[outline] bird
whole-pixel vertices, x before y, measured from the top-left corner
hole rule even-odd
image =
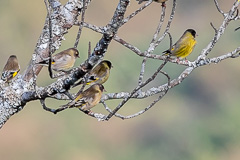
[[[68,48],[70,49],[65,50],[54,55],[52,58],[51,68],[55,71],[59,72],[62,71],[66,71],[71,68],[72,68],[76,60],[76,58],[79,58],[79,53],[77,49],[73,48]],[[38,64],[48,66],[49,62],[49,59],[47,59],[37,63]]]
[[[101,84],[97,83],[89,87],[89,88],[82,92],[74,98],[74,99],[71,103],[69,107],[70,108],[76,107],[79,108],[84,111],[88,111],[95,106],[100,102],[102,96],[102,92],[105,91],[104,86]]]
[[[17,75],[20,70],[20,65],[19,67],[18,61],[16,55],[11,55],[7,61],[7,63],[6,63],[2,72],[2,74],[1,79],[6,82],[8,83],[11,80]]]
[[[159,3],[164,3],[168,0],[152,0]],[[150,1],[148,0],[136,0],[140,2],[137,4],[140,4],[144,1]]]
[[[196,35],[196,31],[193,29],[187,29],[180,38],[172,47],[172,49],[169,49],[163,52],[166,55],[174,56],[181,59],[185,58],[189,55],[190,55],[193,50],[195,46],[197,41],[195,39]]]
[[[95,67],[90,71],[88,78],[86,81],[87,86],[88,85],[90,84],[94,84],[98,83],[101,84],[105,83],[108,79],[110,74],[110,69],[112,68],[112,64],[111,62],[107,60],[104,60],[102,61]],[[76,86],[84,83],[84,80],[81,80],[81,81],[73,85],[74,88]]]

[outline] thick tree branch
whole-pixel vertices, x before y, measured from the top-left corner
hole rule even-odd
[[[28,67],[25,71],[23,75],[18,75],[9,85],[0,80],[0,127],[14,114],[21,110],[28,101],[39,100],[44,109],[53,113],[57,109],[48,108],[45,102],[45,98],[52,98],[60,100],[72,100],[77,94],[70,94],[69,91],[74,83],[84,77],[97,63],[103,59],[110,43],[113,39],[126,47],[132,52],[139,56],[142,61],[141,67],[138,78],[138,82],[132,91],[127,92],[109,93],[102,96],[101,102],[109,113],[108,115],[88,111],[84,113],[99,120],[108,120],[114,116],[124,119],[134,118],[144,113],[152,107],[158,102],[167,94],[168,90],[173,88],[185,80],[192,72],[196,68],[214,63],[215,64],[223,60],[230,58],[237,58],[240,54],[240,46],[234,50],[216,57],[206,58],[224,33],[230,22],[239,19],[238,12],[238,7],[240,2],[236,0],[228,12],[223,12],[220,7],[217,0],[214,0],[216,8],[223,16],[223,20],[220,26],[216,28],[211,22],[211,25],[215,33],[212,39],[207,46],[203,49],[195,61],[179,61],[175,58],[171,57],[163,56],[161,52],[153,54],[166,36],[169,32],[176,11],[177,1],[173,0],[173,3],[170,15],[167,21],[167,26],[163,29],[163,24],[166,18],[166,9],[163,5],[160,15],[160,19],[148,48],[143,51],[122,39],[117,33],[119,28],[132,19],[140,12],[153,3],[151,1],[147,2],[141,7],[124,19],[129,0],[120,0],[112,18],[106,26],[101,27],[84,22],[85,11],[92,0],[70,0],[63,6],[59,0],[48,0],[49,6],[45,0],[46,7],[48,12],[42,32],[40,36]],[[103,35],[96,45],[92,52],[89,50],[88,59],[79,66],[63,74],[59,72],[57,75],[61,77],[51,84],[44,87],[40,87],[36,86],[36,79],[42,67],[35,63],[50,56],[60,47],[64,36],[73,25],[79,25],[79,30],[74,47],[78,46],[83,26]],[[131,115],[125,116],[119,114],[118,111],[127,103],[129,99],[143,99],[155,95],[159,96],[142,110]],[[168,63],[175,63],[174,65],[181,65],[184,69],[178,76],[170,78],[167,72],[162,71],[163,67]],[[152,73],[150,77],[145,77],[147,61],[150,58],[156,60],[161,64],[157,70]],[[167,80],[157,86],[149,87],[149,84],[160,74],[164,75]],[[107,105],[106,101],[112,99],[123,99],[112,111]],[[81,21],[77,19],[80,14],[82,14]],[[170,37],[170,49],[172,46],[172,41]],[[84,89],[84,84],[80,91],[81,93]],[[160,34],[162,29],[164,30],[160,36]],[[51,70],[51,65],[48,66]],[[148,80],[143,81],[144,78]]]

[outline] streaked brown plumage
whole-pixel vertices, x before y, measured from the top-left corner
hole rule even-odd
[[[152,0],[159,3],[163,3],[167,1],[168,0]],[[140,2],[137,4],[140,4],[144,1],[150,1],[148,0],[136,0]]]
[[[110,74],[110,70],[112,67],[112,66],[111,62],[107,60],[104,60],[100,62],[96,67],[91,70],[89,74],[89,78],[88,78],[86,83],[87,85],[91,84],[95,84],[97,83],[101,84],[105,83],[108,79]],[[76,86],[84,83],[84,81],[80,81],[80,82],[73,85],[74,88]]]
[[[55,71],[59,72],[60,71],[65,71],[73,67],[76,59],[77,58],[79,57],[79,53],[77,49],[73,48],[69,48],[69,49],[63,51],[56,54],[52,57],[52,61],[51,68]],[[38,64],[44,65],[48,66],[49,61],[48,59],[43,61],[42,61],[36,64]]]
[[[8,82],[14,78],[18,73],[20,71],[20,67],[18,63],[18,61],[16,55],[11,55],[8,60],[4,67],[1,78],[2,80]]]
[[[80,108],[85,111],[89,110],[99,103],[101,99],[102,93],[104,90],[104,86],[101,84],[94,84],[86,90],[81,93],[78,96],[77,94],[76,98],[72,101],[75,102],[70,104],[75,104],[74,106],[78,108]],[[70,106],[68,107],[70,108],[74,107],[72,106],[74,105]]]

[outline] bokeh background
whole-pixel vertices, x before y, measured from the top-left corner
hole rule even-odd
[[[129,120],[122,120],[114,118],[107,122],[99,122],[95,119],[87,116],[75,109],[70,109],[56,115],[50,113],[43,110],[38,101],[28,103],[22,111],[10,118],[0,131],[0,160],[51,160],[55,159],[62,160],[77,160],[81,159],[90,160],[136,160],[154,159],[169,160],[240,160],[240,120],[239,95],[240,91],[239,59],[229,59],[218,64],[214,64],[196,69],[183,83],[173,89],[153,108],[139,117]],[[43,26],[46,14],[44,0],[25,1],[10,0],[6,1],[0,0],[0,24],[1,71],[10,54],[16,54],[21,64],[21,74],[28,64]],[[218,13],[213,0],[178,0],[178,4],[175,17],[170,30],[174,43],[187,28],[194,28],[199,35],[197,39],[198,43],[193,53],[189,56],[188,60],[194,60],[213,37],[214,32],[210,25],[211,21],[217,28],[223,19],[222,15]],[[119,44],[113,41],[110,46],[105,58],[111,60],[114,66],[109,80],[105,85],[107,92],[131,91],[137,83],[138,76],[142,59]],[[138,15],[119,30],[119,36],[143,50],[147,48],[158,22],[161,9],[160,4],[153,3],[146,10]],[[92,24],[103,26],[108,23],[116,7],[118,0],[102,0],[100,1],[93,1],[86,13],[86,21]],[[240,32],[233,32],[240,22],[232,22],[209,56],[214,57],[233,50],[239,45],[240,37]],[[93,32],[88,29],[84,29],[78,48],[82,58],[78,60],[77,65],[84,61],[87,56],[88,41],[91,41],[93,48],[101,35]],[[144,100],[130,100],[121,111],[122,114],[131,114],[147,106],[155,97]],[[74,26],[65,37],[60,51],[73,46],[78,28]],[[185,68],[173,64],[168,64],[164,71],[168,72],[173,79]],[[46,68],[39,74],[38,85],[45,86],[54,81],[49,78]],[[159,66],[159,61],[148,60],[146,78]],[[234,0],[219,0],[219,4],[224,11],[228,11]],[[153,53],[159,54],[170,46],[167,38]],[[136,1],[132,0],[127,15],[128,15],[139,7]],[[167,81],[160,75],[150,86],[156,86]],[[64,103],[48,99],[47,104],[51,107],[56,107]],[[106,113],[102,105],[98,105],[93,111]],[[170,14],[172,1],[168,0],[167,5],[167,18]],[[111,108],[115,107],[119,101],[107,101]],[[61,2],[65,4],[66,0]]]

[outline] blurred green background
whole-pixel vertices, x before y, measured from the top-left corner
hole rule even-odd
[[[50,160],[54,159],[63,160],[77,160],[81,159],[90,160],[108,160],[112,159],[119,160],[144,160],[148,158],[166,160],[240,160],[240,121],[239,92],[240,88],[239,59],[229,59],[218,64],[214,64],[197,69],[181,84],[173,89],[153,108],[139,117],[129,120],[122,120],[114,118],[107,122],[99,122],[95,119],[87,116],[75,109],[70,109],[56,115],[50,113],[43,110],[38,101],[28,103],[22,111],[10,118],[0,131],[0,159],[7,160]],[[16,54],[19,60],[22,73],[28,64],[43,26],[46,14],[44,0],[26,1],[10,0],[6,1],[0,0],[0,32],[1,64],[0,69],[2,69],[10,54]],[[214,32],[209,23],[212,22],[217,28],[223,19],[216,9],[213,0],[179,0],[175,16],[170,30],[174,43],[187,28],[194,28],[199,35],[197,39],[198,43],[194,51],[187,59],[194,60],[212,38]],[[105,58],[112,61],[114,67],[111,72],[110,78],[105,85],[106,91],[111,92],[129,91],[136,86],[142,59],[119,44],[113,41],[110,46]],[[119,36],[143,50],[147,48],[158,22],[161,9],[160,4],[153,3],[150,7],[138,15],[119,30]],[[116,7],[118,0],[93,1],[86,13],[86,21],[92,24],[103,26],[108,23]],[[240,37],[240,32],[233,32],[240,22],[232,22],[209,56],[217,56],[233,50],[239,45]],[[87,56],[88,41],[92,41],[92,48],[102,35],[93,32],[88,29],[84,29],[78,48],[81,56],[76,65],[84,61]],[[119,113],[126,114],[131,114],[146,107],[156,96],[143,100],[130,100]],[[65,37],[60,51],[73,46],[78,28],[74,26]],[[170,63],[164,70],[168,72],[173,79],[185,68]],[[46,67],[39,75],[38,86],[46,86],[53,81],[48,78]],[[159,65],[159,61],[148,60],[145,80]],[[224,11],[228,11],[234,0],[219,0],[219,4]],[[153,53],[159,54],[170,46],[167,38]],[[138,3],[132,0],[127,15],[128,15],[139,7]],[[151,86],[156,86],[167,81],[160,75]],[[48,100],[47,104],[51,107],[56,107],[65,102],[58,102],[54,100]],[[106,113],[102,105],[98,105],[93,111]],[[167,18],[170,14],[172,1],[168,0],[167,5]],[[119,100],[106,102],[111,108],[115,107]]]

